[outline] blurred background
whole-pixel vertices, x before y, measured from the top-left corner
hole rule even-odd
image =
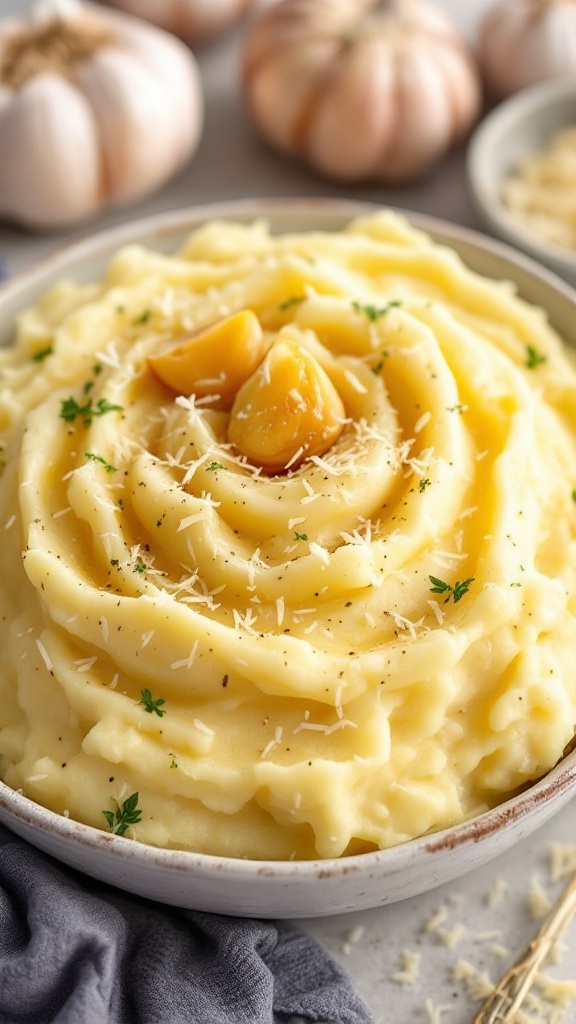
[[[246,13],[210,36],[191,45],[199,68],[205,106],[204,125],[198,147],[184,166],[164,184],[139,201],[126,205],[106,208],[89,220],[58,230],[36,233],[5,223],[0,223],[0,245],[10,273],[65,241],[110,225],[160,211],[215,201],[255,196],[336,196],[371,200],[412,210],[426,211],[459,223],[477,227],[482,226],[470,200],[464,170],[465,141],[446,154],[422,177],[410,182],[391,185],[337,182],[318,174],[306,163],[278,152],[263,139],[250,115],[241,82],[241,63],[247,34],[262,8],[272,5],[255,3]],[[474,48],[479,22],[494,0],[437,0],[437,6],[445,10],[464,39]],[[1,16],[23,15],[35,6],[31,0],[0,0]],[[7,145],[0,125],[0,182],[2,161],[7,159]],[[151,122],[149,141],[152,148],[155,144],[154,127]],[[142,1],[140,10],[151,6]],[[138,8],[138,0],[132,0],[132,7]],[[60,0],[60,9],[64,10],[66,3]],[[214,11],[220,6],[213,0]]]

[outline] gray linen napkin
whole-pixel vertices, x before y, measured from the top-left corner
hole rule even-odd
[[[0,825],[0,1024],[313,1024],[374,1024],[373,1017],[340,968],[313,939],[284,923],[234,918],[166,907],[116,890],[58,864]]]

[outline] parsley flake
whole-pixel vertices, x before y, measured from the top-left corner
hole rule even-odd
[[[120,836],[124,836],[129,826],[138,823],[141,819],[141,810],[137,808],[139,795],[136,791],[123,802],[122,807],[118,804],[115,812],[103,810],[102,812],[112,833]]]
[[[206,467],[207,471],[225,470],[226,468],[224,465],[217,461],[213,461]]]
[[[372,371],[376,376],[380,373],[384,365],[385,360],[389,355],[388,351],[383,350],[381,353],[381,357],[379,361],[372,367]]]
[[[305,533],[300,533],[296,531],[294,531],[295,535],[295,539],[298,541],[307,541],[309,536]]]
[[[458,603],[464,595],[468,592],[470,584],[476,579],[472,577],[462,581],[457,581],[454,586],[430,574],[429,579],[433,585],[430,589],[432,593],[447,594],[444,603],[447,603],[453,596],[454,604]]]
[[[38,351],[32,355],[32,360],[36,362],[41,362],[46,358],[53,353],[53,346],[49,345],[44,348]]]
[[[146,569],[146,565],[144,561],[139,557],[138,557],[133,567],[133,572],[139,573],[141,574],[145,573]]]
[[[574,488],[571,493],[572,501],[576,503],[576,488]]]
[[[107,472],[110,473],[117,472],[116,467],[111,464],[103,457],[95,453],[91,452],[85,452],[85,457],[90,460],[98,462],[102,464]]]
[[[423,493],[426,487],[431,485],[431,482],[429,478],[424,478],[419,481],[418,486],[418,490],[422,493]]]
[[[89,426],[93,418],[101,416],[109,412],[116,411],[124,411],[122,406],[113,404],[105,398],[100,398],[94,407],[91,398],[82,406],[72,396],[61,401],[61,406],[60,417],[67,422],[73,422],[80,416],[83,420],[84,426]]]
[[[305,296],[291,296],[279,304],[279,309],[284,311],[290,308],[295,305],[305,301]]]
[[[398,300],[392,300],[382,307],[378,307],[372,304],[363,304],[357,301],[352,301],[352,306],[356,312],[362,313],[366,315],[370,321],[374,322],[387,314],[390,309],[399,307],[403,304]]]
[[[547,361],[548,357],[540,353],[531,345],[525,345],[526,355],[525,366],[530,369],[533,369]]]
[[[163,698],[153,699],[150,689],[144,689],[140,691],[141,695],[141,698],[138,704],[143,706],[145,711],[150,714],[154,713],[161,717],[166,713],[162,707],[166,702]]]
[[[134,323],[137,324],[144,324],[148,322],[152,314],[151,310],[145,309],[139,316],[135,318]]]

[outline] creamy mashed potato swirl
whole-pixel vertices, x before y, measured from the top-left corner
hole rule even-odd
[[[542,312],[517,298],[511,286],[483,279],[396,215],[386,211],[353,222],[342,232],[271,236],[266,225],[211,222],[194,233],[176,256],[128,246],[111,261],[103,281],[86,287],[62,282],[20,317],[14,345],[1,354],[0,427],[4,466],[0,483],[1,585],[0,768],[4,781],[39,803],[101,829],[134,793],[139,814],[124,834],[152,845],[248,858],[326,858],[383,848],[467,819],[498,803],[554,765],[574,732],[576,710],[576,370]],[[213,410],[192,394],[176,395],[150,372],[150,355],[244,308],[258,315],[267,346],[283,337],[307,350],[327,374],[345,406],[344,429],[328,450],[278,474],[266,472],[238,454],[227,439],[228,410]]]

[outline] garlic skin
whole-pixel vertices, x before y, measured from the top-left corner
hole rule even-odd
[[[110,5],[147,20],[191,43],[216,35],[238,21],[257,0],[105,0]]]
[[[478,33],[478,55],[481,71],[488,90],[494,98],[501,99],[531,85],[551,79],[576,77],[576,0],[498,0],[480,22]]]
[[[243,83],[249,109],[260,132],[276,149],[306,159],[318,172],[334,179],[351,182],[368,181],[397,182],[418,176],[432,166],[456,140],[463,137],[479,115],[481,96],[479,76],[473,59],[446,13],[426,0],[281,0],[264,10],[248,31],[243,63]]]
[[[162,185],[195,151],[203,126],[203,94],[195,59],[184,45],[166,33],[129,16],[75,0],[44,0],[29,17],[0,20],[0,217],[33,229],[64,228],[94,215],[107,205],[134,201]]]

